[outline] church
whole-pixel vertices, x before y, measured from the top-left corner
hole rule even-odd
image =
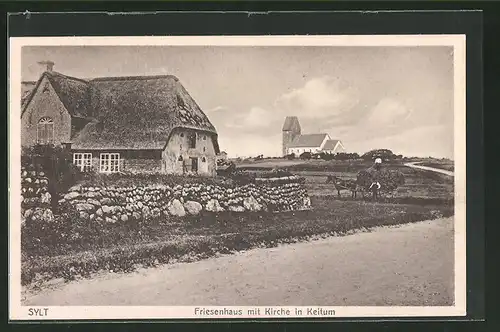
[[[282,129],[282,152],[283,156],[289,155],[293,153],[297,156],[305,152],[316,153],[337,153],[346,152],[344,145],[340,140],[331,138],[327,133],[323,133],[301,134],[301,127],[297,116],[287,116]]]

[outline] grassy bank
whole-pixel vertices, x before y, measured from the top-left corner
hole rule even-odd
[[[40,243],[31,247],[24,241],[22,263],[22,284],[36,283],[55,278],[71,279],[88,276],[92,273],[100,271],[125,272],[138,268],[176,261],[192,261],[209,257],[219,254],[259,247],[272,247],[282,243],[289,243],[308,239],[310,236],[344,234],[354,230],[386,225],[394,225],[449,216],[453,215],[453,203],[437,201],[426,204],[384,203],[374,204],[362,201],[333,200],[329,197],[312,197],[314,210],[274,214],[264,213],[232,214],[228,212],[217,214],[208,214],[186,219],[174,218],[154,220],[143,224],[120,224],[96,225],[93,229],[87,225],[72,225],[65,229],[62,236],[54,235],[42,238]],[[86,234],[79,237],[74,234],[89,228]]]

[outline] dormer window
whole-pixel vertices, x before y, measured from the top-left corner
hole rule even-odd
[[[52,119],[48,117],[45,117],[40,119],[37,125],[37,143],[40,144],[53,144],[54,142],[54,124]]]

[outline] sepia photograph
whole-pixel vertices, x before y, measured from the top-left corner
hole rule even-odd
[[[179,318],[250,318],[384,316],[465,316],[465,36],[407,36],[106,37],[14,38],[10,45],[9,165],[10,169],[10,305],[16,319]]]

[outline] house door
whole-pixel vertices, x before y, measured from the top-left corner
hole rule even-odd
[[[191,159],[191,171],[195,173],[199,172],[198,171],[198,158],[194,158],[193,157],[189,158]]]

